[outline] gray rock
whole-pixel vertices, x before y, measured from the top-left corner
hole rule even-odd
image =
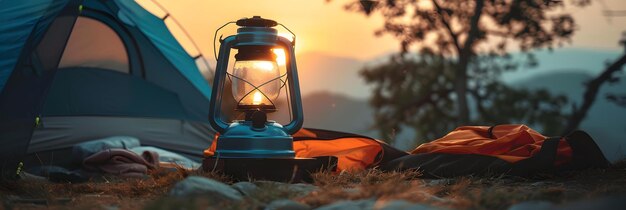
[[[255,184],[256,184],[260,187],[265,187],[269,186],[276,187],[280,189],[285,189],[292,192],[296,193],[299,196],[303,196],[308,194],[319,189],[318,187],[310,184],[299,183],[295,184],[283,183],[279,182],[267,181],[256,181]]]
[[[265,210],[310,210],[311,208],[310,206],[301,203],[286,199],[278,199],[280,200],[275,200],[266,206]]]
[[[184,197],[193,195],[204,194],[211,196],[213,198],[220,200],[237,201],[241,201],[243,198],[240,192],[225,184],[215,180],[210,179],[203,177],[195,176],[191,176],[177,183],[170,191],[169,195],[177,197]]]
[[[362,191],[358,188],[345,188],[342,190],[346,193],[351,194],[357,194],[361,192]]]
[[[259,189],[259,187],[253,183],[249,182],[238,182],[230,186],[237,190],[242,194],[245,196],[249,196],[258,191]]]
[[[441,186],[448,185],[452,184],[456,182],[456,180],[452,179],[430,179],[428,180],[423,180],[423,181],[425,184],[425,186]]]
[[[554,205],[554,204],[548,201],[525,201],[527,202],[523,202],[515,204],[509,207],[508,210],[542,210],[553,209]]]
[[[535,182],[530,184],[530,186],[537,187],[544,187],[554,185],[554,183],[552,182],[538,181],[540,182]]]
[[[388,202],[384,204],[380,210],[438,210],[442,208],[440,208],[434,207],[422,204],[408,202],[403,200],[394,200]]]
[[[326,205],[320,207],[315,210],[369,210],[374,209],[374,205],[376,204],[376,201],[372,199],[363,199],[365,200],[344,201],[340,201]]]
[[[306,195],[310,193],[319,189],[319,187],[310,184],[306,184],[301,183],[297,184],[292,184],[287,186],[290,191],[295,192],[302,196]]]
[[[614,195],[616,196],[611,196],[584,200],[573,202],[558,206],[554,209],[563,210],[581,210],[585,209],[604,210],[620,210],[625,209],[626,205],[626,195]]]
[[[103,206],[103,209],[108,210],[118,210],[120,209],[119,206],[111,205],[110,205]]]

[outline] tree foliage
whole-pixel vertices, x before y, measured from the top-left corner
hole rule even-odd
[[[508,53],[513,45],[528,56],[528,64],[535,64],[530,50],[540,48],[552,49],[569,42],[576,29],[575,21],[571,15],[560,11],[566,6],[560,1],[538,0],[380,0],[371,14],[384,16],[385,25],[374,33],[378,35],[388,34],[397,38],[400,43],[401,54],[382,65],[365,69],[361,72],[367,82],[376,87],[370,102],[376,110],[377,127],[385,134],[398,130],[404,125],[412,128],[424,139],[433,139],[459,125],[468,124],[527,123],[542,127],[547,133],[558,133],[563,126],[565,117],[561,110],[567,102],[566,97],[550,95],[547,91],[532,91],[510,87],[497,80],[502,72],[515,70],[520,66]],[[358,0],[345,5],[348,10],[362,12]],[[590,0],[572,0],[571,6],[587,6]],[[412,51],[419,52],[417,57],[405,54]]]
[[[407,127],[415,131],[420,142],[436,139],[453,129],[459,125],[454,111],[456,104],[456,99],[453,86],[456,75],[454,73],[456,62],[439,54],[423,51],[418,57],[402,56],[393,57],[385,64],[364,69],[360,72],[367,83],[375,84],[370,102],[375,111],[375,127],[379,129],[381,135],[385,139],[392,141],[395,133],[399,132],[403,127]],[[522,122],[542,128],[545,133],[558,134],[564,124],[566,118],[561,108],[567,104],[567,98],[563,96],[552,96],[547,90],[532,90],[513,88],[499,82],[495,77],[486,75],[493,72],[482,68],[474,67],[470,75],[478,75],[483,74],[483,79],[470,82],[470,88],[472,111],[476,114],[472,118],[472,123],[485,125],[498,124],[518,123]],[[494,65],[485,68],[503,70],[503,64]],[[497,58],[481,58],[483,63]],[[506,68],[515,68],[514,65]]]

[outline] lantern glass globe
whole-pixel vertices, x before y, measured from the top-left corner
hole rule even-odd
[[[279,95],[281,84],[279,68],[277,62],[264,60],[247,60],[245,61],[236,61],[233,68],[232,91],[234,98],[238,103],[238,105],[254,106],[265,105],[272,105]]]

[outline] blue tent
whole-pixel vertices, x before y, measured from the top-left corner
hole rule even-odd
[[[171,34],[161,18],[156,17],[133,1],[125,0],[40,0],[36,1],[0,1],[0,145],[0,162],[3,174],[14,174],[19,165],[47,164],[62,165],[70,162],[68,153],[72,145],[85,141],[112,136],[132,136],[138,138],[143,145],[155,146],[196,158],[201,157],[202,150],[210,145],[214,133],[209,126],[207,119],[211,89],[196,65],[196,60],[189,55]]]

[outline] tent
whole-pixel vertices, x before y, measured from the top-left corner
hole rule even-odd
[[[51,164],[63,165],[69,162],[72,145],[85,141],[112,136],[132,136],[141,140],[142,145],[155,146],[200,160],[202,149],[210,145],[214,134],[207,121],[211,89],[199,70],[196,58],[190,56],[169,31],[163,19],[156,17],[133,1],[121,0],[39,0],[35,1],[0,1],[0,161],[3,175],[13,174],[24,165]]]

